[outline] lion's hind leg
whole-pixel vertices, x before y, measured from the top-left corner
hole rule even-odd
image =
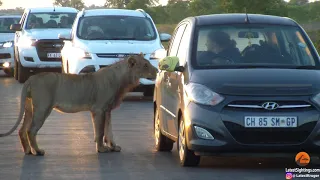
[[[25,111],[23,123],[20,129],[19,130],[19,134],[20,142],[23,148],[24,153],[27,154],[31,154],[31,149],[28,140],[27,134],[27,130],[31,123],[32,119],[32,103],[31,99],[26,99],[25,107]]]
[[[30,127],[27,131],[28,138],[30,147],[31,147],[31,151],[33,155],[43,156],[45,153],[45,151],[39,148],[37,142],[36,137],[38,132],[43,125],[46,119],[50,114],[52,110],[53,109],[49,106],[48,105],[45,109],[45,106],[42,106],[40,110],[40,108],[35,108],[33,109],[33,113],[32,122]]]

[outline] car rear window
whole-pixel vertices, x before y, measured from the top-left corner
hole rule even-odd
[[[249,24],[237,25],[205,26],[200,26],[196,28],[193,52],[193,66],[200,68],[209,68],[241,66],[259,66],[282,67],[295,67],[300,66],[319,67],[319,62],[311,43],[302,32],[300,28],[295,26],[273,25]]]

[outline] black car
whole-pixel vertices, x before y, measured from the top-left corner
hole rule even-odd
[[[313,156],[319,157],[320,151],[320,126],[319,122],[320,108],[320,66],[319,55],[308,36],[301,26],[289,18],[265,15],[251,14],[216,14],[185,18],[179,23],[174,32],[166,56],[179,58],[179,62],[175,71],[160,70],[157,77],[154,98],[154,132],[157,151],[172,151],[173,143],[177,142],[181,166],[198,166],[201,156],[222,156],[227,155],[236,156],[241,155],[254,156],[294,157],[298,152],[304,151]]]

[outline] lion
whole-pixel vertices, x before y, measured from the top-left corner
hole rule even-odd
[[[37,156],[41,156],[45,154],[44,150],[39,148],[36,138],[38,132],[53,109],[60,112],[67,113],[76,113],[82,111],[90,111],[91,113],[94,132],[94,140],[96,144],[96,151],[99,153],[109,152],[113,151],[117,152],[121,151],[121,147],[116,144],[113,137],[111,122],[111,111],[119,106],[122,101],[125,94],[134,88],[139,85],[139,78],[150,78],[155,79],[157,75],[158,69],[153,66],[149,61],[144,58],[143,54],[131,56],[92,73],[76,75],[77,74],[65,74],[50,72],[44,72],[32,76],[24,83],[21,94],[20,111],[18,119],[13,128],[8,132],[4,134],[0,134],[1,137],[10,135],[18,126],[24,115],[24,120],[19,132],[19,137],[23,150],[26,155],[31,154]]]

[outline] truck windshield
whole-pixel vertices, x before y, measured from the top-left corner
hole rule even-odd
[[[201,26],[196,28],[195,37],[196,40],[194,44],[193,53],[193,57],[195,67],[202,68],[216,68],[223,67],[227,68],[240,67],[264,67],[262,66],[277,68],[296,68],[305,67],[309,69],[315,69],[320,67],[320,64],[315,51],[312,46],[312,44],[306,37],[299,27],[295,26],[274,25],[260,24],[247,24],[245,25]]]
[[[77,35],[79,38],[87,40],[131,40],[144,41],[148,41],[156,39],[156,32],[152,22],[149,18],[142,17],[126,16],[112,16],[94,16],[84,17],[80,18],[78,26]]]
[[[28,17],[26,27],[26,29],[36,29],[55,28],[71,28],[73,23],[76,16],[76,13],[66,13],[57,12],[53,13],[31,13]]]
[[[20,20],[20,18],[18,17],[3,17],[5,18],[0,18],[0,33],[15,33],[15,31],[11,30],[10,31],[10,26],[13,24],[18,24]]]

